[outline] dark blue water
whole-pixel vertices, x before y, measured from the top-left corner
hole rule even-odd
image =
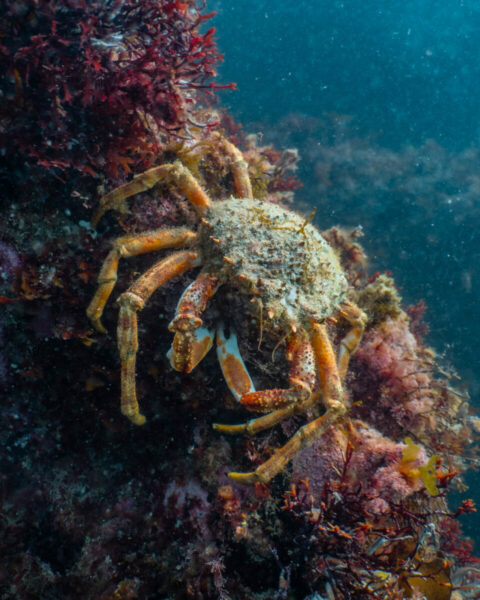
[[[478,48],[480,25],[480,4],[471,0],[420,1],[412,0],[387,2],[375,1],[266,1],[245,0],[240,3],[212,2],[219,12],[217,19],[219,46],[227,55],[221,72],[224,78],[238,82],[238,91],[231,95],[231,106],[243,122],[269,119],[273,123],[291,110],[316,115],[330,111],[354,115],[365,128],[382,134],[389,143],[420,142],[429,136],[439,140],[450,148],[459,148],[479,140],[478,110],[480,67]]]
[[[423,298],[428,306],[429,342],[460,373],[477,407],[480,403],[478,344],[480,336],[480,235],[479,231],[480,213],[480,4],[474,0],[336,1],[242,0],[241,4],[218,0],[209,5],[219,11],[215,21],[220,49],[226,55],[219,76],[223,82],[236,81],[238,90],[222,96],[222,101],[248,131],[261,131],[279,147],[298,146],[302,157],[299,174],[305,184],[297,197],[318,207],[317,224],[326,228],[337,223],[351,226],[361,224],[366,234],[362,241],[370,257],[372,270],[392,270],[406,303],[414,303]],[[335,164],[334,179],[326,186],[318,166]],[[480,488],[472,476],[472,494],[479,498]]]

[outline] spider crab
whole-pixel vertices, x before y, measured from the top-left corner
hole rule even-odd
[[[199,363],[213,345],[215,334],[202,326],[202,312],[221,285],[230,285],[248,302],[254,302],[261,314],[286,338],[286,356],[290,363],[288,388],[256,391],[240,354],[234,332],[227,335],[221,322],[216,331],[217,354],[224,377],[233,396],[248,410],[266,414],[240,425],[214,424],[215,430],[228,434],[253,434],[273,426],[290,416],[304,412],[322,402],[324,413],[301,427],[291,439],[253,472],[228,474],[233,480],[243,483],[267,482],[280,472],[299,450],[310,444],[347,412],[341,383],[347,371],[350,357],[359,344],[365,325],[366,315],[346,298],[348,284],[336,255],[317,229],[300,215],[271,203],[254,199],[246,162],[240,150],[222,136],[214,133],[213,142],[226,158],[233,177],[236,196],[213,202],[190,171],[179,161],[154,167],[102,197],[103,212],[133,195],[151,188],[162,180],[177,188],[191,202],[199,217],[199,226],[196,232],[180,227],[150,231],[117,239],[104,262],[98,278],[98,289],[87,310],[88,317],[99,332],[106,332],[100,320],[106,303],[115,285],[119,259],[164,249],[181,249],[160,260],[134,282],[119,298],[118,345],[121,362],[121,412],[138,426],[145,422],[136,398],[135,364],[138,347],[137,330],[137,312],[142,309],[153,292],[170,279],[197,267],[201,268],[199,275],[181,296],[169,328],[174,334],[173,344],[168,354],[171,365],[177,371],[188,373]],[[326,319],[344,319],[352,327],[342,340],[336,357],[327,331]]]

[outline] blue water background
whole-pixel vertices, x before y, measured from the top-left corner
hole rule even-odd
[[[389,151],[405,157],[410,146],[414,168],[419,167],[417,187],[408,197],[375,184],[375,173],[369,175],[373,183],[358,182],[354,204],[332,206],[327,194],[318,193],[315,175],[315,151],[303,158],[298,172],[305,185],[296,195],[318,208],[316,223],[323,229],[335,224],[363,225],[366,236],[361,240],[369,255],[372,270],[392,270],[407,305],[424,298],[428,306],[429,341],[444,358],[440,359],[453,364],[468,386],[474,404],[480,408],[480,386],[478,348],[480,325],[478,302],[480,298],[480,186],[476,189],[476,177],[480,178],[479,142],[480,128],[480,3],[476,0],[335,1],[243,0],[236,2],[217,0],[207,6],[219,11],[215,21],[220,49],[226,56],[220,71],[220,81],[237,83],[237,91],[222,94],[222,102],[249,131],[263,131],[266,140],[273,139],[278,147],[287,147],[296,135],[290,131],[282,140],[282,120],[291,113],[321,119],[330,114],[351,115],[345,136],[373,142],[378,156]],[[469,477],[470,493],[480,504],[480,478],[474,473]],[[467,519],[466,529],[472,536],[480,525],[480,520],[474,516]],[[335,144],[335,140],[320,138],[313,143]],[[422,185],[422,168],[430,173]],[[401,172],[392,174],[393,180],[403,177]],[[363,189],[373,193],[362,199]]]

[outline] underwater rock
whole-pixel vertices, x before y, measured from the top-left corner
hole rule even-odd
[[[369,316],[364,338],[350,363],[344,386],[348,412],[271,481],[243,487],[228,479],[228,471],[256,469],[304,423],[322,415],[322,402],[276,427],[249,437],[225,438],[211,428],[213,422],[243,422],[249,416],[230,395],[215,358],[210,354],[189,374],[173,372],[165,356],[172,339],[168,327],[183,289],[193,280],[187,274],[158,291],[142,314],[140,358],[136,374],[138,392],[150,421],[139,429],[119,415],[120,371],[114,334],[117,314],[113,307],[105,313],[106,336],[93,333],[85,315],[100,266],[115,238],[161,227],[192,226],[197,217],[180,194],[161,184],[109,212],[92,228],[91,222],[102,195],[152,165],[181,160],[216,200],[232,194],[232,174],[224,155],[208,141],[214,128],[242,148],[255,196],[273,205],[278,213],[296,208],[292,192],[298,188],[296,150],[281,151],[244,134],[225,113],[202,100],[198,87],[210,91],[218,55],[212,32],[198,29],[208,17],[195,2],[10,2],[1,11],[0,42],[3,71],[0,142],[5,160],[1,168],[3,221],[0,225],[0,326],[1,444],[0,597],[26,600],[37,598],[127,599],[132,598],[216,599],[390,598],[464,599],[478,596],[480,573],[471,542],[462,533],[457,518],[476,509],[467,498],[454,510],[447,505],[448,489],[466,490],[462,479],[477,455],[472,445],[480,430],[466,394],[421,338],[419,314],[405,311],[393,279],[381,275],[369,281],[359,230],[330,229],[323,234],[338,256],[350,286],[351,297]],[[239,332],[239,347],[259,390],[287,386],[288,362],[284,343],[273,327],[260,340],[260,313],[226,292],[204,317],[209,326],[222,314]],[[121,293],[157,259],[150,254],[122,261],[116,286]],[[336,348],[347,331],[343,321],[326,325]],[[167,38],[172,52],[161,54]],[[314,217],[309,206],[302,223]]]

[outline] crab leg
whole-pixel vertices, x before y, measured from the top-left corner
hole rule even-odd
[[[152,293],[170,279],[177,275],[182,274],[200,264],[200,254],[195,251],[181,251],[167,257],[156,264],[134,282],[127,291],[122,294],[117,301],[120,306],[119,320],[117,331],[118,345],[121,362],[121,412],[137,425],[145,424],[145,417],[140,413],[136,396],[135,375],[135,366],[138,343],[137,312],[142,309]]]
[[[184,228],[176,228],[174,229],[163,229],[142,233],[137,235],[120,237],[114,242],[113,247],[104,262],[98,276],[98,288],[86,311],[88,317],[97,331],[107,333],[100,320],[107,301],[116,283],[118,266],[120,258],[126,258],[162,249],[188,247],[197,240],[197,234]]]
[[[252,420],[242,425],[233,425],[215,424],[214,428],[222,433],[233,434],[261,430],[273,425],[294,413],[298,406],[304,406],[305,402],[311,397],[316,381],[315,361],[314,352],[305,332],[302,331],[290,334],[287,344],[287,356],[292,362],[289,374],[290,388],[286,389],[276,389],[248,392],[241,395],[240,402],[249,410],[259,412],[272,412],[264,417]]]
[[[133,195],[150,189],[162,180],[169,179],[171,183],[175,184],[178,188],[189,200],[200,216],[204,216],[211,205],[210,199],[190,170],[179,161],[172,163],[167,163],[150,169],[135,176],[133,180],[120,186],[100,198],[100,206],[97,212],[92,219],[92,224],[95,228],[104,213],[111,209],[123,207],[125,200]]]
[[[222,433],[231,434],[238,434],[245,433],[249,435],[254,435],[259,432],[274,426],[293,415],[301,413],[313,406],[319,401],[319,394],[312,394],[306,402],[294,404],[274,411],[264,416],[252,419],[245,423],[236,425],[230,425],[214,424],[214,429]],[[356,350],[364,328],[364,312],[359,317],[363,320],[358,326],[359,332],[350,332],[345,338],[345,347],[348,343],[349,352],[348,357]],[[342,348],[339,353],[341,364],[343,361],[343,375],[339,372],[342,381],[346,373],[346,355],[342,353]],[[351,343],[352,337],[358,342],[355,346]],[[358,308],[352,305],[355,310],[361,312]],[[346,314],[344,318],[348,318]]]
[[[333,349],[324,325],[313,322],[310,335],[311,342],[315,353],[323,399],[326,411],[322,416],[301,427],[293,437],[269,459],[254,471],[249,473],[229,473],[230,477],[237,482],[247,484],[252,484],[256,482],[268,482],[285,467],[292,458],[303,448],[309,445],[320,436],[334,423],[345,414],[346,410],[340,378]]]
[[[352,330],[341,340],[338,356],[339,373],[342,380],[345,378],[347,372],[350,359],[352,355],[357,349],[364,332],[367,318],[365,313],[352,303],[344,303],[341,307],[339,313],[344,318],[352,325]]]
[[[249,410],[264,413],[306,400],[311,394],[316,381],[315,361],[313,348],[303,330],[289,335],[286,352],[288,357],[292,362],[289,374],[290,387],[286,389],[271,389],[244,394],[241,399],[241,403]]]
[[[230,158],[231,164],[231,168],[236,192],[239,198],[253,198],[251,183],[248,173],[248,165],[239,149],[220,134],[218,132],[213,134],[218,140],[218,146],[222,153]]]
[[[205,309],[208,302],[217,290],[221,283],[220,277],[211,273],[202,272],[193,283],[188,286],[181,298],[177,307],[175,316],[169,326],[169,330],[175,332],[175,336],[168,357],[173,368],[178,371],[190,373],[210,349],[213,343],[213,334],[208,329],[201,327],[203,322],[200,316]]]
[[[254,386],[240,353],[235,333],[231,329],[229,338],[226,337],[223,325],[222,323],[217,330],[217,356],[226,382],[232,394],[239,403],[243,395],[250,392],[255,392]]]
[[[221,433],[233,435],[244,433],[250,435],[254,435],[266,429],[271,428],[286,419],[294,415],[301,413],[318,403],[320,397],[320,393],[314,393],[304,402],[290,405],[257,418],[252,419],[243,424],[233,425],[214,424],[213,428]]]

